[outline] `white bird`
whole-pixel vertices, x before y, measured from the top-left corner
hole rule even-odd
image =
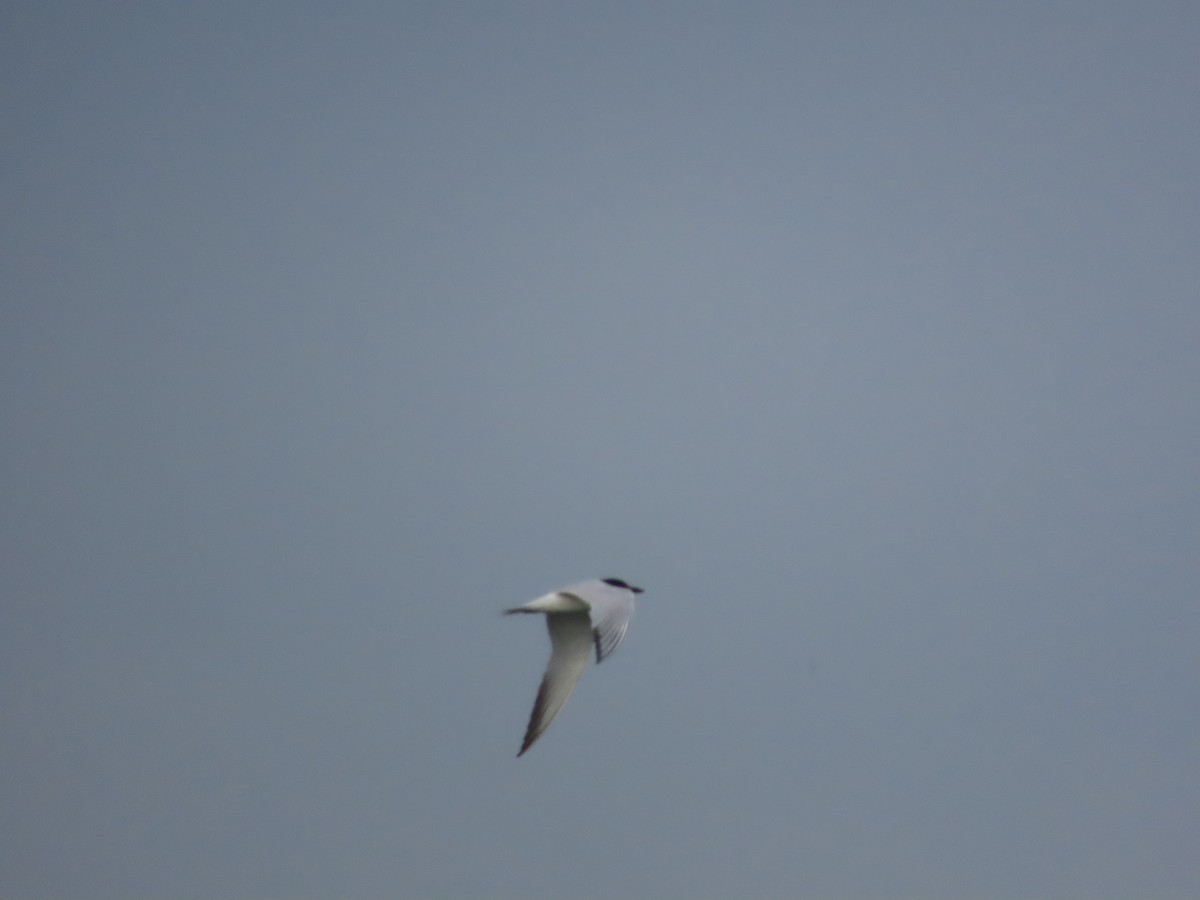
[[[623,639],[634,610],[634,595],[644,592],[616,577],[577,583],[546,594],[524,605],[505,610],[505,614],[526,613],[545,613],[552,646],[552,653],[540,685],[518,758],[524,754],[548,727],[570,696],[587,663],[590,650],[594,645],[597,665],[609,656]]]

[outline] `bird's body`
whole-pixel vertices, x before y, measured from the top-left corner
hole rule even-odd
[[[577,583],[546,594],[524,605],[505,610],[505,614],[524,613],[545,613],[552,646],[552,653],[541,683],[518,758],[525,753],[548,727],[572,693],[594,646],[597,664],[612,653],[623,639],[634,610],[634,595],[643,591],[615,577]]]

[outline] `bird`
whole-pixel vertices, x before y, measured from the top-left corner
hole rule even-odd
[[[643,589],[631,585],[619,578],[604,578],[579,582],[550,592],[526,604],[504,610],[504,615],[544,613],[552,645],[550,658],[541,682],[518,757],[522,756],[544,733],[572,693],[594,647],[597,665],[613,653],[624,637],[634,610],[634,595],[643,593]]]

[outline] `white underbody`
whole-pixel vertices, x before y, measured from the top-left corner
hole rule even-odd
[[[587,612],[590,608],[589,604],[579,598],[569,594],[558,592],[551,592],[523,605],[520,609],[548,613],[570,613]]]

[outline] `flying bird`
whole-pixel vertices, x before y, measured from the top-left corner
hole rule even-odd
[[[528,613],[544,613],[552,645],[551,657],[544,673],[518,757],[524,754],[546,730],[572,693],[594,646],[597,665],[607,658],[623,639],[634,610],[634,595],[644,592],[616,577],[577,583],[546,594],[524,605],[505,610],[505,614]]]

